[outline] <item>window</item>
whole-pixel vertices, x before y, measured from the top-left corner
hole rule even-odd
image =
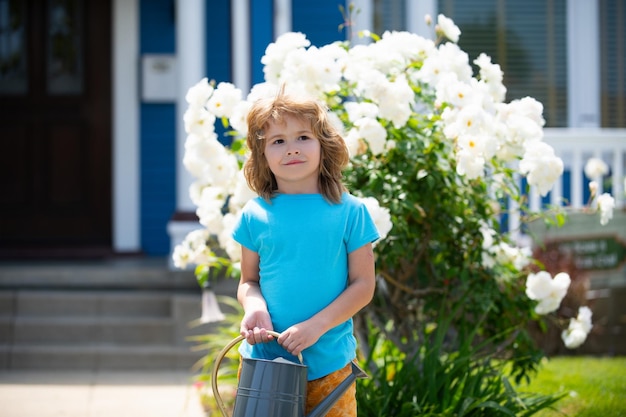
[[[26,30],[26,8],[24,3],[18,0],[0,0],[0,95],[12,95],[23,94],[28,91]]]
[[[499,64],[504,72],[504,82],[507,89],[506,101],[530,96],[543,103],[546,127],[567,127],[567,64],[566,31],[566,0],[527,0],[523,2],[508,0],[438,0],[438,11],[453,19],[462,32],[458,45],[469,54],[472,62],[482,51],[490,56],[493,62]],[[623,0],[613,0],[615,4]]]
[[[601,45],[600,49],[601,71],[601,126],[607,128],[626,128],[626,6],[624,0],[600,0],[600,31]]]
[[[48,0],[47,30],[48,32],[46,49],[47,53],[46,67],[47,71],[47,87],[49,94],[70,95],[83,93],[83,49],[82,0]]]

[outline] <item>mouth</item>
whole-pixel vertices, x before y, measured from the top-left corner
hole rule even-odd
[[[289,160],[291,161],[287,161],[284,165],[290,166],[291,165],[296,165],[304,163],[306,161],[298,160]]]

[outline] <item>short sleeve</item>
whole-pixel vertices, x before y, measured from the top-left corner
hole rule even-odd
[[[252,235],[250,228],[249,216],[245,208],[243,209],[234,227],[232,235],[234,240],[243,246],[253,251],[258,252],[253,240]]]
[[[380,236],[367,208],[362,202],[355,198],[354,199],[354,206],[351,212],[351,227],[349,228],[350,232],[346,243],[348,254],[368,243],[372,243],[379,239]]]

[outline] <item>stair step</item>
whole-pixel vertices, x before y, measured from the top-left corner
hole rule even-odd
[[[205,355],[201,352],[193,352],[187,348],[180,348],[164,345],[136,346],[106,346],[102,345],[86,346],[44,346],[22,345],[17,344],[12,346],[0,345],[0,365],[4,360],[11,369],[110,369],[114,370],[121,369],[190,369]]]
[[[0,264],[0,372],[4,369],[189,369],[207,353],[193,351],[196,342],[190,341],[190,337],[211,332],[215,324],[196,326],[201,313],[201,292],[191,271],[170,272],[163,261],[144,260],[140,262],[119,260],[114,262],[68,263]],[[237,284],[236,280],[223,280],[214,286],[216,293],[235,295]]]
[[[54,345],[73,344],[80,344],[85,345],[102,343],[126,345],[131,344],[175,344],[174,335],[175,322],[169,318],[123,318],[59,317],[46,318],[34,317],[17,317],[14,323],[14,343],[21,344],[50,344]]]
[[[171,295],[166,293],[99,291],[19,291],[16,296],[15,303],[15,314],[21,316],[125,316],[147,316],[166,317],[171,316]]]
[[[64,261],[52,262],[48,261],[16,262],[0,262],[0,288],[15,288],[52,289],[59,288],[92,289],[96,288],[107,289],[126,289],[130,288],[148,290],[162,289],[197,290],[198,286],[192,270],[170,270],[168,258],[151,258],[121,259],[94,261]]]

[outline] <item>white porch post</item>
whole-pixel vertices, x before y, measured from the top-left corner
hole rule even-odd
[[[193,180],[192,176],[183,166],[184,147],[186,136],[184,129],[183,116],[187,106],[185,96],[189,88],[205,77],[205,0],[176,0],[176,50],[178,74],[178,91],[176,105],[176,210],[167,226],[172,253],[175,246],[183,240],[187,233],[200,227],[195,214],[195,207],[189,196],[189,188]],[[172,260],[170,255],[170,266],[172,266]]]
[[[599,2],[584,0],[567,0],[567,41],[568,71],[568,127],[575,128],[591,128],[600,127],[600,99],[601,95],[600,88],[600,55]]]
[[[352,16],[352,26],[349,32],[350,39],[349,40],[352,45],[363,44],[368,44],[371,40],[368,38],[359,38],[358,32],[366,30],[373,31],[374,29],[373,25],[374,19],[373,0],[356,0],[352,2],[346,1],[344,5],[347,10],[351,2],[353,4],[358,13]]]
[[[435,25],[437,21],[437,4],[436,0],[408,0],[406,4],[407,12],[406,11],[407,21],[407,31],[414,33],[429,39],[435,39]],[[432,19],[432,23],[428,25],[425,20],[425,15],[430,15]]]
[[[139,0],[115,0],[113,4],[112,23],[112,40],[113,46],[111,67],[113,76],[112,99],[112,150],[113,154],[112,178],[113,250],[119,253],[140,251],[140,196],[139,159],[139,114],[138,79],[137,72],[129,69],[129,63],[136,62],[139,52]]]
[[[274,0],[274,39],[283,34],[292,31],[292,0]]]
[[[232,0],[231,5],[231,34],[233,42],[232,47],[232,64],[233,82],[236,87],[242,90],[244,97],[249,93],[251,86],[251,77],[250,70],[251,66],[250,53],[250,13],[248,0]]]

